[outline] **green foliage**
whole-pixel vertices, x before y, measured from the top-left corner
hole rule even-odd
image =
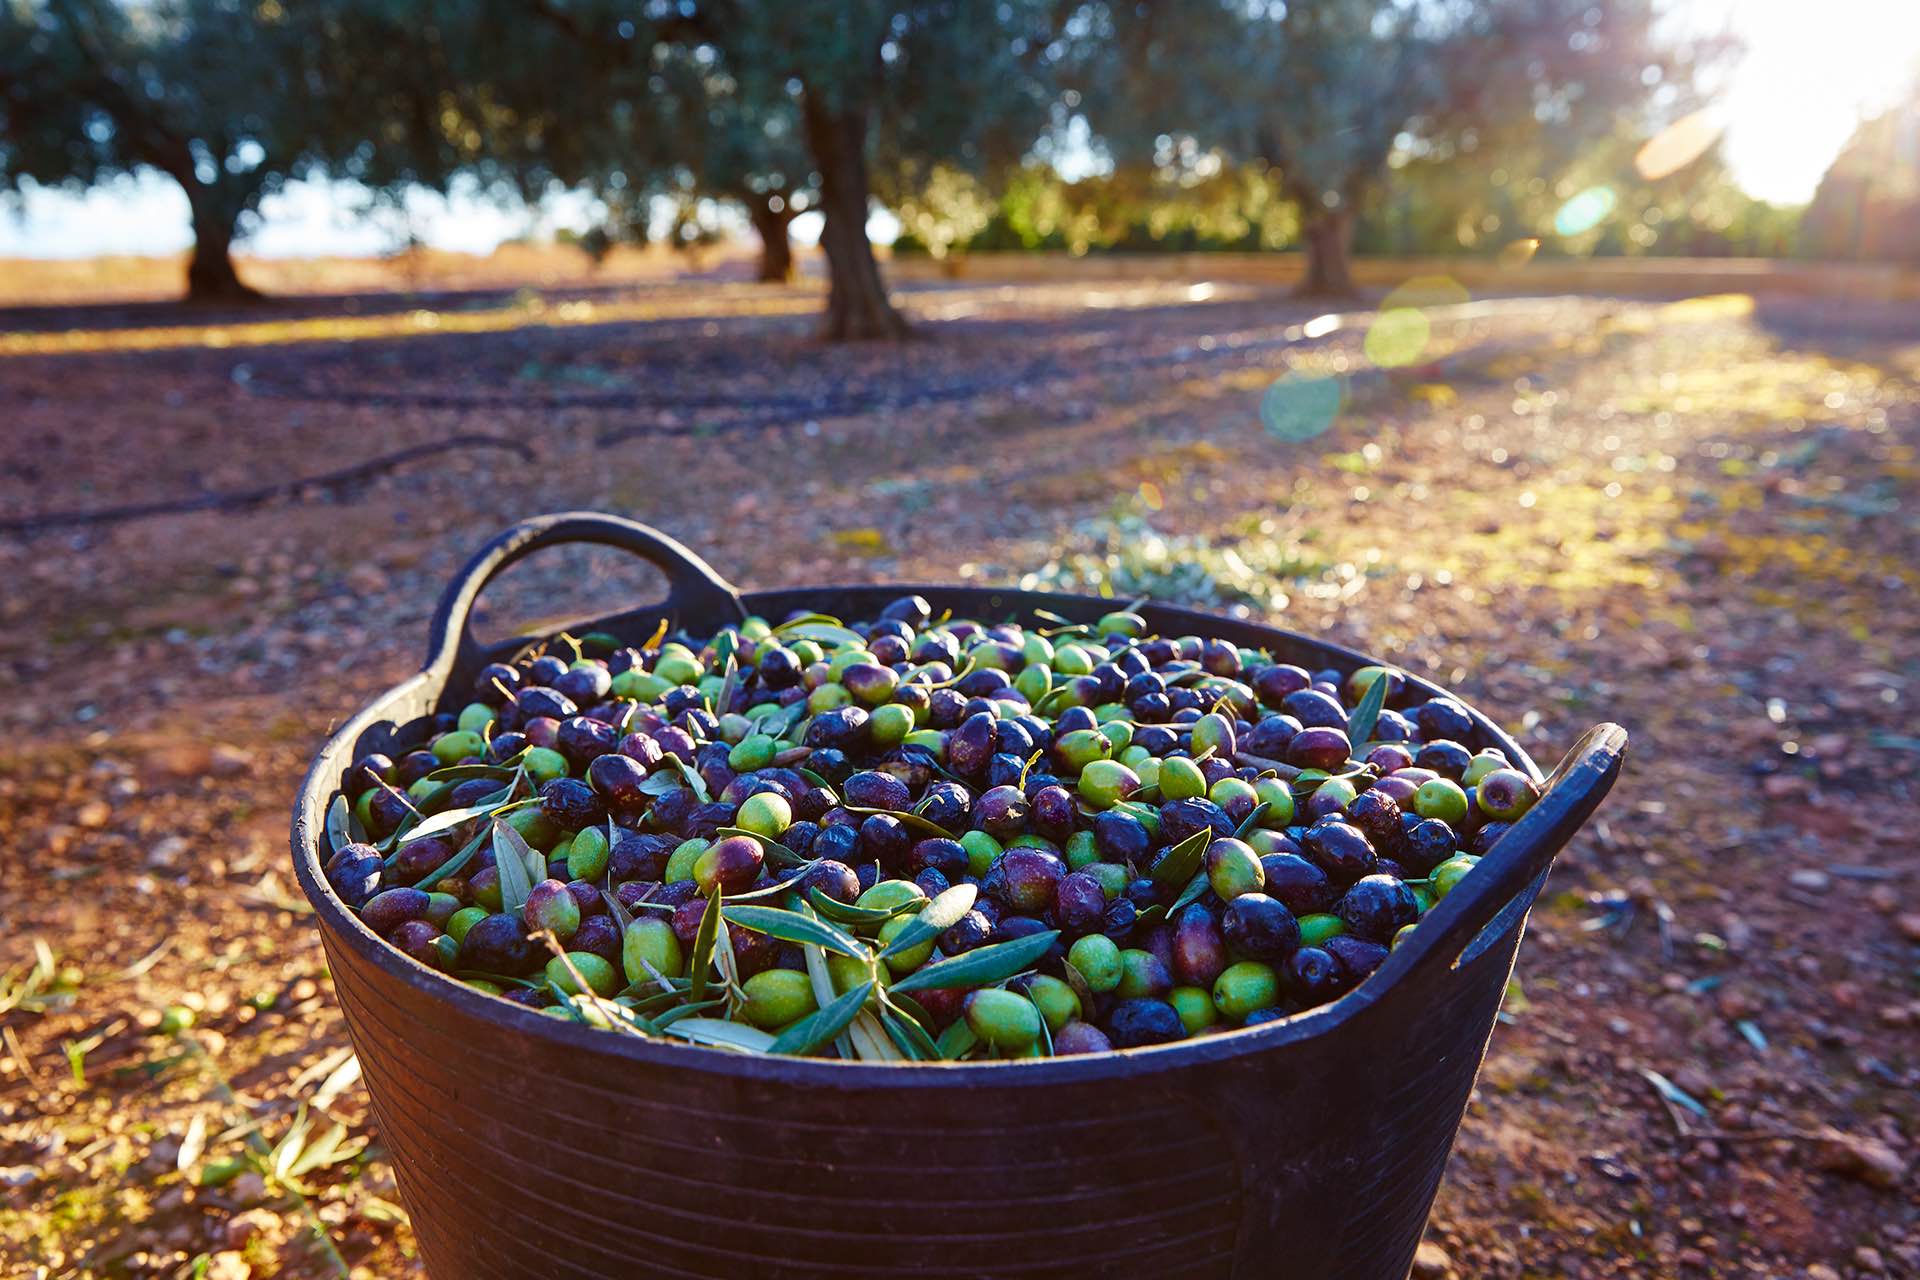
[[[262,197],[319,164],[327,151],[316,94],[327,78],[315,8],[233,0],[165,0],[134,6],[99,0],[8,0],[0,5],[0,189],[18,192],[26,181],[50,185],[90,185],[147,167],[178,181],[188,198],[200,253],[189,276],[196,291],[236,292],[226,249],[236,230],[244,233]]]

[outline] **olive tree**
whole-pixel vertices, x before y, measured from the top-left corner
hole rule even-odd
[[[1450,0],[1438,4],[1397,0],[1314,0],[1283,4],[1248,0],[1103,5],[1093,18],[1101,37],[1075,71],[1084,86],[1092,124],[1119,155],[1137,155],[1183,135],[1234,159],[1271,165],[1300,211],[1307,266],[1302,292],[1345,295],[1354,291],[1350,260],[1355,217],[1386,185],[1395,151],[1471,149],[1477,138],[1516,128],[1553,137],[1553,154],[1575,154],[1586,141],[1612,136],[1626,118],[1650,131],[1663,113],[1685,109],[1687,95],[1657,88],[1681,85],[1705,46],[1674,46],[1658,36],[1654,0]]]
[[[149,169],[176,181],[188,200],[194,241],[186,278],[189,298],[235,300],[257,296],[236,274],[231,255],[234,238],[245,233],[263,197],[317,165],[322,157],[306,107],[311,86],[311,31],[291,7],[237,0],[161,0],[137,5],[101,0],[0,0],[0,187],[18,193],[24,184],[84,186]]]

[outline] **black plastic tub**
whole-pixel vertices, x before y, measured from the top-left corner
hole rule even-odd
[[[891,1065],[760,1057],[592,1031],[481,994],[400,954],[344,907],[321,876],[325,809],[350,761],[424,737],[423,716],[462,704],[474,671],[521,642],[481,648],[465,630],[470,606],[495,572],[534,549],[577,540],[627,548],[660,566],[672,584],[664,603],[588,624],[638,643],[662,617],[700,632],[753,612],[775,620],[795,609],[867,617],[909,589],[960,615],[1000,619],[1037,607],[1091,622],[1111,601],[971,586],[808,587],[740,596],[680,544],[631,520],[568,512],[522,522],[482,549],[447,590],[434,620],[427,667],[378,699],[326,742],[302,786],[291,831],[295,871],[315,910],[334,982],[427,1267],[437,1280],[495,1277],[1334,1277],[1385,1280],[1407,1274],[1508,980],[1527,915],[1554,857],[1605,795],[1619,770],[1626,734],[1613,724],[1592,729],[1556,769],[1542,799],[1370,979],[1336,1003],[1265,1026],[1168,1045],[1078,1058],[946,1065]],[[1313,668],[1365,666],[1363,655],[1278,629],[1147,605],[1147,622],[1159,632],[1222,637]],[[1520,769],[1542,776],[1519,746],[1476,711],[1476,746],[1501,746]],[[1414,678],[1423,697],[1443,691]]]

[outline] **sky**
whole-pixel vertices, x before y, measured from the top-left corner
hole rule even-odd
[[[1920,74],[1920,0],[1677,0],[1674,20],[1704,31],[1726,26],[1747,48],[1714,105],[1726,129],[1722,152],[1736,181],[1753,196],[1778,203],[1804,203],[1862,115],[1885,108]],[[241,245],[248,254],[275,257],[375,255],[391,251],[411,232],[434,247],[484,254],[516,234],[585,229],[591,219],[588,203],[578,196],[561,197],[533,216],[468,190],[446,197],[423,191],[409,193],[403,212],[387,209],[370,219],[361,215],[367,193],[349,184],[294,183],[262,204],[262,226]],[[171,181],[149,174],[78,194],[62,190],[32,190],[14,211],[0,212],[0,257],[86,257],[108,254],[169,254],[191,244],[186,199]],[[898,223],[878,212],[869,227],[876,240],[891,241]],[[817,239],[817,218],[802,217],[793,228],[797,240]]]

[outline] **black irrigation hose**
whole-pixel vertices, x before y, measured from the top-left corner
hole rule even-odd
[[[251,488],[204,494],[194,497],[93,509],[51,512],[0,519],[0,533],[29,535],[60,528],[97,526],[163,515],[182,514],[205,510],[228,511],[244,510],[311,489],[336,489],[372,478],[394,468],[429,456],[461,449],[495,449],[511,452],[527,463],[535,459],[534,451],[522,442],[498,436],[465,434],[390,452],[338,470]]]

